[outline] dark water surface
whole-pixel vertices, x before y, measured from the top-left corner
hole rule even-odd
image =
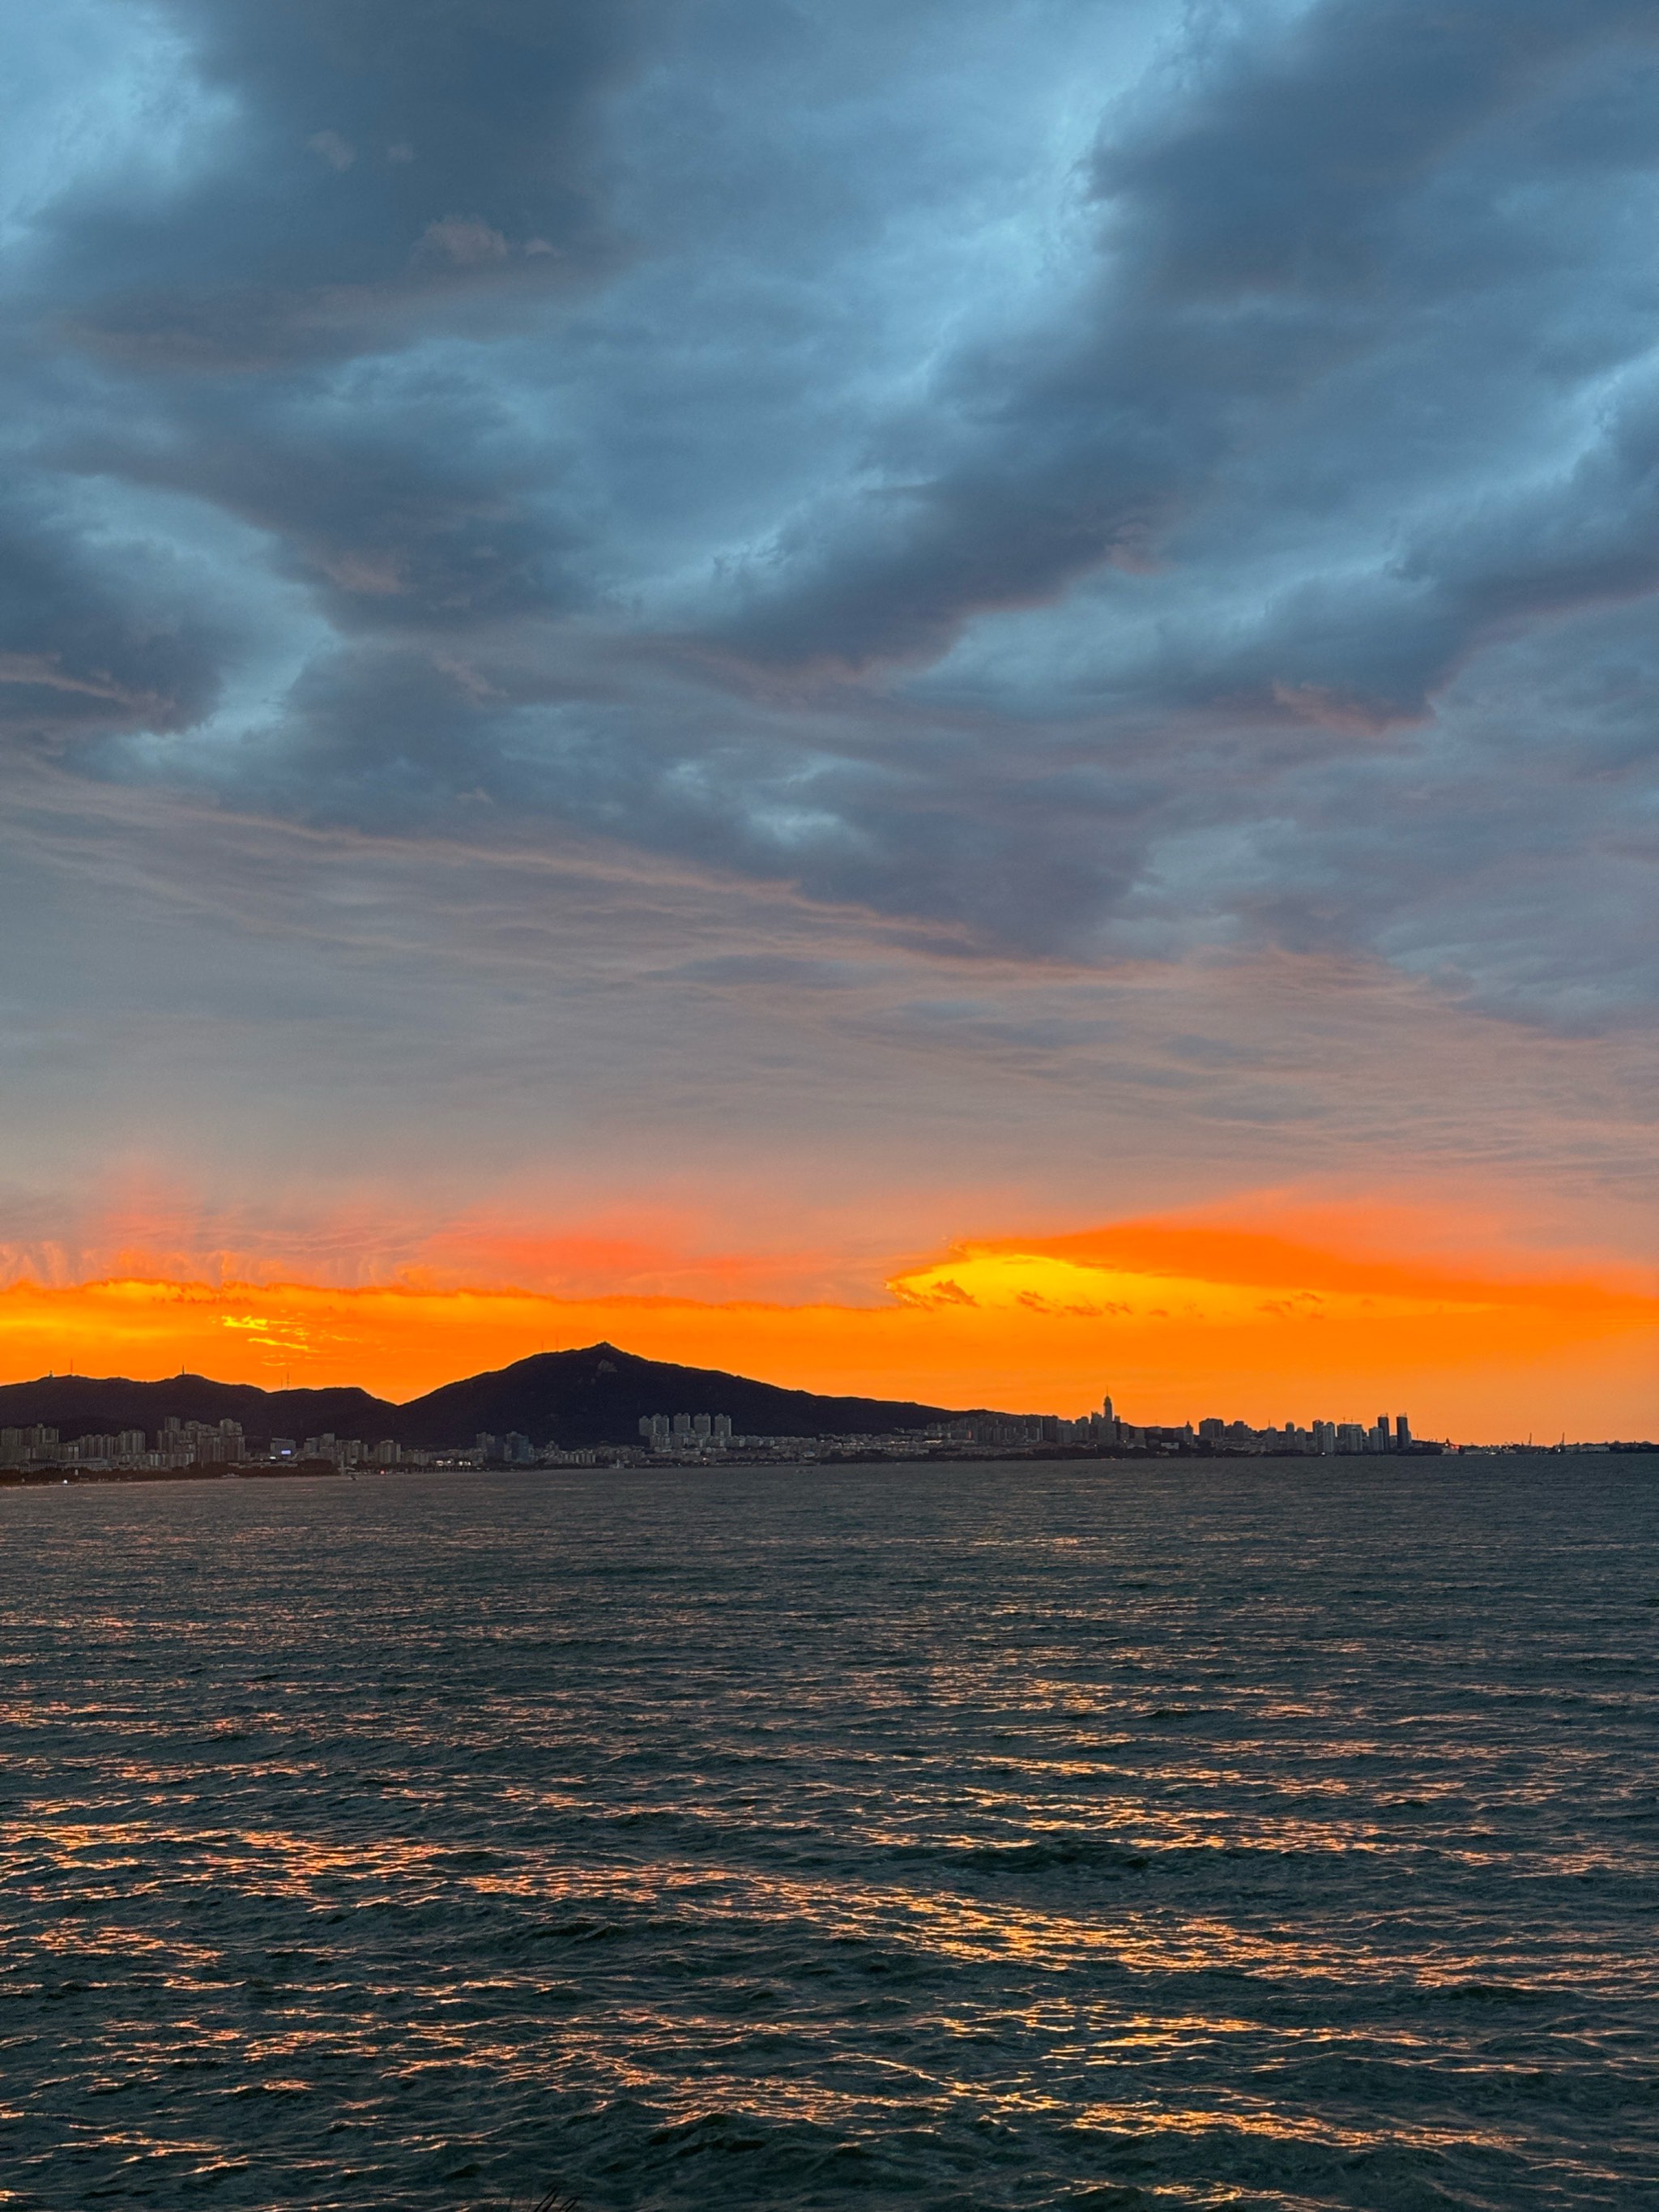
[[[1036,1466],[243,1482],[0,1492],[4,1893],[0,1906],[0,2204],[470,2208],[517,2202],[555,2179],[601,2208],[1484,2207],[1659,2206],[1658,1837],[1659,1461],[1587,1457],[1486,1462]]]

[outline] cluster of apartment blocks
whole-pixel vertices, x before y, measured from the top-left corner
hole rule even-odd
[[[638,1432],[656,1455],[702,1448],[730,1448],[733,1442],[732,1422],[727,1414],[672,1414],[643,1415],[638,1421]]]
[[[653,1458],[693,1463],[734,1456],[746,1462],[794,1463],[832,1458],[844,1461],[897,1456],[914,1457],[933,1447],[920,1429],[830,1434],[750,1434],[736,1432],[727,1415],[642,1416],[638,1425],[640,1446],[607,1447],[603,1455],[611,1462],[640,1465]]]
[[[479,1434],[472,1446],[432,1452],[406,1448],[390,1439],[370,1444],[326,1431],[301,1440],[275,1436],[256,1451],[234,1419],[210,1424],[169,1417],[155,1436],[154,1446],[142,1429],[87,1436],[64,1443],[57,1426],[0,1427],[0,1470],[46,1466],[143,1473],[270,1465],[329,1464],[339,1468],[445,1468],[500,1462],[526,1464],[593,1464],[592,1452],[562,1452],[550,1445],[538,1451],[524,1436]]]
[[[1212,1418],[1176,1426],[1137,1425],[1117,1418],[1109,1395],[1100,1410],[1073,1420],[1054,1417],[980,1417],[931,1425],[926,1435],[950,1443],[996,1449],[1027,1449],[1043,1445],[1111,1450],[1221,1450],[1315,1455],[1412,1450],[1415,1447],[1407,1415],[1379,1415],[1374,1425],[1316,1420],[1307,1428],[1293,1423],[1256,1429],[1243,1422]]]
[[[389,1438],[371,1445],[326,1431],[296,1444],[293,1439],[273,1437],[269,1447],[268,1462],[277,1463],[328,1463],[340,1469],[406,1468],[441,1469],[504,1463],[511,1465],[592,1465],[596,1457],[592,1450],[562,1450],[551,1443],[538,1449],[520,1432],[509,1432],[502,1437],[479,1431],[471,1445],[431,1449],[405,1447]]]
[[[1253,1430],[1243,1422],[1224,1423],[1214,1418],[1200,1422],[1198,1434],[1200,1442],[1246,1449],[1325,1455],[1407,1452],[1415,1446],[1407,1414],[1395,1414],[1391,1429],[1389,1416],[1379,1415],[1372,1426],[1316,1419],[1308,1429],[1287,1422],[1282,1429]]]
[[[680,1413],[642,1416],[636,1424],[641,1447],[607,1448],[606,1460],[637,1464],[647,1457],[694,1462],[734,1454],[749,1462],[793,1462],[833,1457],[843,1460],[900,1455],[909,1458],[931,1447],[921,1430],[803,1435],[737,1433],[729,1415]]]
[[[1099,1411],[1073,1419],[1050,1416],[982,1415],[929,1425],[922,1429],[836,1437],[764,1437],[734,1434],[731,1418],[723,1414],[655,1414],[641,1417],[637,1432],[652,1455],[685,1458],[733,1451],[768,1456],[904,1451],[907,1455],[954,1446],[1005,1452],[1055,1447],[1100,1450],[1225,1451],[1323,1455],[1407,1451],[1416,1449],[1407,1415],[1378,1416],[1373,1425],[1316,1420],[1307,1428],[1289,1421],[1281,1428],[1211,1418],[1175,1427],[1133,1425],[1117,1418],[1109,1395]],[[477,1441],[492,1448],[484,1456],[530,1462],[577,1455],[532,1452],[526,1438],[508,1438],[499,1450],[493,1437]]]
[[[56,1426],[0,1427],[0,1468],[15,1469],[34,1465],[77,1466],[93,1469],[165,1471],[198,1465],[235,1465],[247,1455],[241,1425],[233,1420],[208,1424],[168,1418],[150,1447],[147,1432],[139,1429],[85,1436],[64,1443]]]
[[[732,1449],[797,1455],[804,1449],[924,1451],[950,1446],[997,1451],[1027,1451],[1049,1446],[1100,1450],[1222,1450],[1312,1455],[1405,1451],[1415,1448],[1407,1415],[1379,1416],[1374,1425],[1317,1420],[1305,1429],[1293,1423],[1260,1429],[1214,1418],[1176,1427],[1141,1426],[1119,1419],[1108,1396],[1100,1411],[1072,1419],[1052,1416],[981,1415],[928,1425],[925,1429],[854,1437],[766,1437],[734,1435],[729,1417],[722,1415],[656,1414],[641,1418],[637,1431],[653,1455],[684,1457]]]
[[[1315,1455],[1401,1452],[1419,1449],[1406,1415],[1379,1416],[1373,1425],[1325,1421],[1258,1429],[1215,1418],[1173,1428],[1133,1425],[1117,1418],[1109,1396],[1099,1411],[1073,1420],[1049,1416],[981,1416],[931,1425],[924,1430],[830,1437],[738,1436],[727,1414],[654,1414],[640,1418],[637,1432],[650,1456],[684,1458],[736,1451],[773,1457],[823,1454],[915,1452],[963,1447],[983,1451],[1026,1451],[1050,1447],[1103,1450],[1220,1451]],[[525,1434],[479,1432],[471,1446],[431,1451],[403,1447],[390,1438],[372,1445],[327,1431],[300,1440],[277,1437],[256,1454],[234,1419],[210,1424],[168,1417],[151,1443],[140,1429],[62,1442],[55,1427],[0,1428],[0,1468],[54,1466],[139,1472],[306,1463],[354,1468],[593,1465],[595,1451],[534,1446]],[[606,1447],[607,1460],[629,1448]]]

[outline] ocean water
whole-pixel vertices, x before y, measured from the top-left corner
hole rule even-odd
[[[1584,1456],[1486,1462],[1027,1465],[224,1483],[0,1492],[4,1893],[0,1910],[0,2205],[430,2208],[521,2206],[554,2184],[600,2208],[1370,2208],[1659,2206],[1658,1460]]]

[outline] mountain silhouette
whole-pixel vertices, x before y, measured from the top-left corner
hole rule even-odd
[[[429,1447],[471,1439],[477,1433],[522,1432],[537,1446],[550,1441],[568,1448],[638,1442],[638,1423],[642,1415],[684,1413],[728,1414],[735,1433],[763,1436],[843,1435],[915,1426],[952,1417],[945,1409],[913,1402],[825,1395],[781,1388],[728,1373],[653,1361],[602,1343],[581,1350],[534,1355],[505,1368],[450,1383],[398,1409],[398,1441]]]
[[[290,1436],[299,1439],[326,1431],[375,1443],[396,1433],[386,1424],[400,1413],[398,1406],[351,1386],[267,1392],[253,1385],[221,1382],[191,1372],[154,1382],[71,1376],[56,1376],[0,1386],[0,1427],[45,1425],[58,1428],[63,1441],[137,1427],[153,1434],[168,1416],[213,1424],[227,1418],[239,1420],[249,1437]]]
[[[841,1435],[912,1427],[960,1417],[949,1409],[909,1401],[827,1395],[782,1388],[726,1372],[651,1360],[604,1342],[583,1349],[538,1354],[503,1368],[458,1380],[400,1405],[354,1387],[272,1391],[185,1373],[155,1382],[66,1375],[0,1386],[0,1426],[58,1428],[63,1441],[137,1427],[154,1436],[167,1417],[212,1423],[232,1418],[255,1443],[281,1435],[299,1440],[326,1431],[371,1445],[390,1438],[404,1447],[431,1449],[471,1443],[477,1433],[523,1434],[538,1448],[551,1443],[568,1449],[637,1443],[641,1416],[683,1413],[729,1415],[735,1433],[767,1437]]]

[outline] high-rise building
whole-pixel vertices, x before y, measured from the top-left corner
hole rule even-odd
[[[197,1462],[203,1465],[237,1463],[244,1457],[244,1437],[240,1424],[227,1418],[216,1426],[191,1421],[182,1432],[193,1446]]]
[[[1412,1441],[1410,1426],[1407,1415],[1401,1413],[1395,1416],[1395,1449],[1402,1451],[1408,1449]]]

